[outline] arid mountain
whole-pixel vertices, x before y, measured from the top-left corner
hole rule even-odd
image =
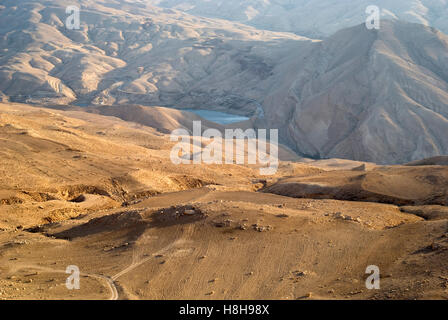
[[[382,10],[382,18],[397,19],[436,27],[447,33],[448,25],[446,18],[448,14],[448,3],[443,0],[380,0],[375,1],[367,0],[322,0],[318,1],[306,0],[188,0],[150,0],[149,2],[162,7],[172,8],[200,16],[212,17],[241,22],[258,28],[276,31],[290,32],[311,37],[323,37],[328,36],[344,28],[351,27],[364,22],[367,16],[365,13],[367,6],[376,5]]]
[[[239,24],[196,17],[166,9],[142,5],[131,1],[71,1],[28,1],[6,1],[2,3],[0,27],[0,91],[13,101],[24,102],[96,104],[120,104],[131,103],[185,107],[190,106],[206,108],[219,107],[236,112],[253,114],[259,105],[255,102],[264,95],[266,87],[258,84],[270,76],[273,68],[283,56],[308,44],[309,40],[299,36],[261,31]],[[65,25],[66,14],[65,9],[67,4],[80,6],[80,30],[68,30]]]
[[[448,150],[447,130],[448,72],[448,37],[435,29],[418,24],[383,20],[380,30],[368,30],[362,25],[343,30],[322,41],[312,40],[291,34],[262,31],[244,25],[226,21],[197,17],[178,11],[151,6],[144,2],[118,1],[78,1],[81,11],[81,30],[69,30],[64,26],[66,1],[5,1],[0,12],[1,53],[0,58],[0,91],[2,100],[43,104],[65,103],[127,106],[131,104],[201,108],[220,110],[257,117],[256,126],[280,129],[280,139],[300,155],[315,158],[341,158],[385,164],[403,163],[446,154]]]
[[[379,31],[369,31],[363,25],[340,31],[328,39],[316,44],[311,52],[303,57],[294,59],[279,81],[284,81],[280,88],[272,93],[264,101],[265,114],[271,126],[282,128],[284,123],[290,121],[286,132],[282,135],[301,153],[316,158],[344,158],[382,163],[402,163],[448,153],[448,67],[448,36],[431,28],[416,24],[384,21]]]

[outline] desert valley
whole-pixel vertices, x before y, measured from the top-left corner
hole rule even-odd
[[[448,299],[448,26],[443,18],[448,9],[444,1],[377,1],[383,12],[380,30],[368,30],[363,22],[367,1],[351,7],[349,2],[311,1],[98,0],[54,1],[41,0],[5,1],[0,2],[0,299],[181,299],[195,300],[426,299]],[[270,139],[266,153],[277,160],[274,174],[263,174],[263,163],[195,163],[194,145],[206,150],[213,142],[223,154],[231,142],[233,158],[251,158],[250,139],[235,147],[224,133],[237,130],[258,132],[278,129],[278,142]],[[183,163],[173,163],[174,131],[181,129],[190,136],[192,152]],[[80,7],[80,29],[66,28],[67,6]],[[381,288],[368,288],[368,266],[378,266]],[[201,130],[222,134],[223,139],[199,139],[193,134],[195,123],[201,123]],[[68,266],[79,269],[79,288],[67,288]],[[251,141],[260,147],[259,135]]]

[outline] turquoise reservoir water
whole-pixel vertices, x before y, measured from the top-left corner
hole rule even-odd
[[[198,109],[179,109],[179,110],[191,112],[196,114],[204,119],[223,125],[225,125],[245,121],[250,119],[248,117],[232,114],[221,112],[208,110]],[[81,107],[87,107],[91,104],[84,102],[77,102],[73,104]]]
[[[209,121],[224,125],[248,120],[250,119],[247,117],[221,112],[208,110],[192,109],[183,109],[181,110],[186,111],[194,113],[203,118]]]

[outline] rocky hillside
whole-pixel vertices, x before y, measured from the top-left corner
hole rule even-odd
[[[296,59],[285,74],[281,88],[271,93],[265,101],[266,118],[273,120],[272,125],[282,128],[281,124],[289,121],[288,127],[283,134],[300,153],[319,158],[338,157],[382,163],[400,163],[448,153],[448,141],[445,136],[448,131],[448,68],[448,36],[431,28],[416,24],[385,21],[380,31],[369,31],[362,25],[341,31],[323,42],[316,44],[312,52],[302,58]]]
[[[262,29],[295,33],[312,37],[326,37],[344,28],[350,27],[364,22],[367,16],[365,13],[367,6],[376,5],[382,10],[382,17],[390,19],[397,19],[436,27],[444,32],[448,32],[448,24],[446,18],[448,11],[448,3],[443,0],[379,0],[375,1],[367,0],[323,0],[319,1],[303,0],[185,0],[149,0],[153,4],[168,8],[172,8],[200,16],[205,16],[241,22]]]
[[[249,109],[241,113],[253,113],[257,105],[253,102],[264,95],[265,87],[260,87],[258,83],[269,78],[276,63],[289,52],[306,45],[310,40],[290,34],[284,34],[260,31],[253,28],[228,22],[198,18],[170,10],[147,6],[142,7],[136,2],[125,3],[111,0],[94,2],[84,0],[72,2],[35,0],[29,1],[4,1],[0,9],[0,88],[5,100],[9,97],[12,101],[34,103],[120,104],[129,103],[184,106],[220,106],[225,109]],[[66,15],[65,8],[76,3],[80,9],[81,30],[68,30],[65,25]]]

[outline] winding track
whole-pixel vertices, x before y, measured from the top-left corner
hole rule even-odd
[[[110,278],[109,278],[112,282],[116,280],[122,276],[130,272],[139,266],[143,264],[152,259],[153,259],[154,256],[162,254],[174,247],[178,245],[183,244],[186,240],[185,236],[187,235],[191,235],[193,231],[193,226],[191,225],[186,227],[186,229],[180,238],[174,241],[170,244],[166,246],[158,251],[152,254],[151,256],[141,260],[134,262],[129,266],[121,271]]]
[[[112,279],[106,276],[97,274],[88,273],[80,272],[80,275],[86,276],[104,281],[109,289],[111,293],[109,299],[110,300],[117,300],[118,298],[118,292],[114,282]],[[54,273],[61,273],[66,274],[66,270],[52,269],[53,268],[44,267],[36,265],[26,265],[18,268],[19,269],[23,269],[28,268],[35,269],[47,272]]]
[[[108,287],[110,292],[110,296],[108,300],[118,300],[119,296],[117,288],[115,281],[119,278],[152,259],[157,255],[162,254],[174,247],[182,244],[186,241],[185,236],[190,235],[193,231],[193,226],[188,226],[180,238],[174,241],[170,244],[166,246],[150,256],[144,259],[134,262],[126,268],[111,277],[106,276],[98,274],[90,273],[80,272],[80,275],[86,276],[100,280],[104,282]],[[66,270],[54,269],[37,265],[25,265],[17,267],[17,270],[29,268],[43,271],[53,273],[61,273],[66,274]]]

